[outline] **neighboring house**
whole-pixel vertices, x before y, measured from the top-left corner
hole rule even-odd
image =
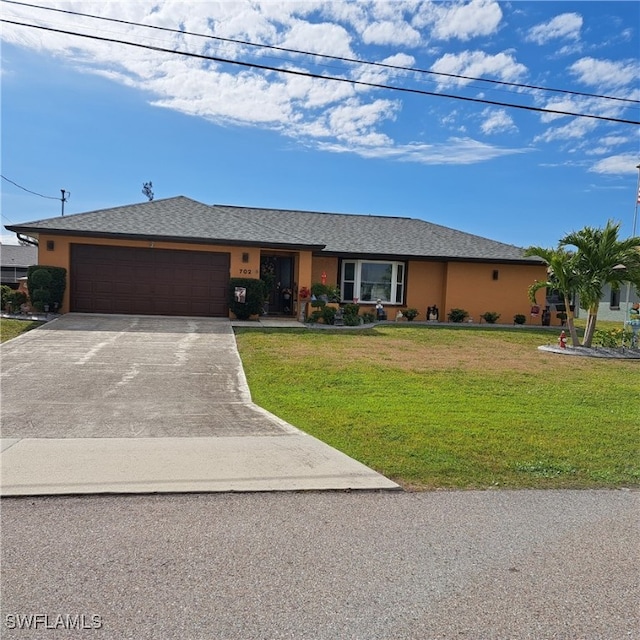
[[[547,278],[543,261],[523,255],[523,249],[417,219],[208,205],[181,196],[173,198],[8,226],[9,230],[39,239],[39,263],[64,267],[69,271],[63,311],[85,312],[211,316],[225,317],[229,315],[227,300],[230,277],[258,278],[266,270],[275,276],[269,312],[299,316],[304,308],[298,298],[299,290],[322,280],[340,287],[343,303],[358,299],[362,309],[374,310],[377,299],[381,299],[390,319],[401,308],[414,307],[419,310],[418,320],[424,320],[427,307],[437,305],[443,321],[451,308],[465,308],[476,322],[485,311],[501,313],[500,322],[512,323],[514,314],[525,314],[530,322],[540,324],[540,318],[531,319],[527,288],[537,279]]]
[[[1,244],[0,249],[1,279],[1,284],[17,289],[19,285],[20,279],[26,277],[28,267],[38,263],[38,248],[34,246],[25,246]]]
[[[624,320],[628,319],[628,314],[632,304],[640,302],[640,297],[634,286],[630,286],[628,291],[625,283],[619,290],[613,291],[610,285],[606,285],[603,291],[603,295],[599,305],[598,318],[604,320],[617,321],[622,324]]]

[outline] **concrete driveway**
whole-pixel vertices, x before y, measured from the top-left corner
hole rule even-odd
[[[2,345],[2,495],[23,495],[71,493],[337,489],[392,489],[398,485],[252,404],[230,322],[224,319],[68,314]]]

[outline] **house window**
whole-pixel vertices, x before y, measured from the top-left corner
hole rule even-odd
[[[342,266],[341,289],[341,298],[346,301],[351,301],[356,298],[361,302],[375,302],[379,299],[383,302],[394,304],[402,304],[404,295],[406,267],[404,263],[400,262],[366,261],[343,261]]]

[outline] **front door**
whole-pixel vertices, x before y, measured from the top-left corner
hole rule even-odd
[[[293,273],[294,261],[293,257],[272,255],[261,256],[261,278],[267,283],[268,291],[268,305],[266,310],[270,314],[291,315],[293,312]]]

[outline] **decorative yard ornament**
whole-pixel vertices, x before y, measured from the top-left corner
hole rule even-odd
[[[566,349],[567,341],[567,339],[565,331],[563,330],[560,335],[559,338],[559,347],[563,349]]]

